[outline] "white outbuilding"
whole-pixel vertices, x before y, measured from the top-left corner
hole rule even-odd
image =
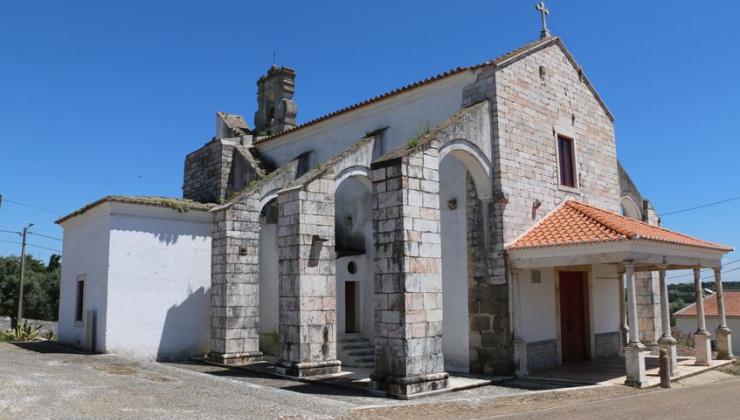
[[[142,360],[176,360],[207,351],[209,339],[209,327],[212,215],[208,211],[212,205],[182,200],[151,197],[108,196],[86,206],[56,221],[64,229],[63,252],[64,256],[60,292],[58,335],[60,342],[82,348],[87,347],[96,352],[114,353]]]

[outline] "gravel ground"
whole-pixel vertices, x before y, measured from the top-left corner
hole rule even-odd
[[[306,418],[423,418],[427,420],[441,418],[461,419],[554,412],[567,414],[596,405],[626,398],[640,400],[662,390],[638,390],[622,386],[607,386],[538,391],[499,386],[488,386],[410,401],[402,401],[372,396],[361,390],[305,383],[244,370],[228,370],[213,366],[194,363],[167,364],[134,362],[112,355],[84,355],[51,342],[23,344],[0,343],[0,418]],[[673,386],[676,392],[692,387],[699,389],[721,382],[731,383],[738,377],[726,372],[716,370],[683,380]],[[526,381],[517,381],[510,385],[532,388]]]
[[[363,391],[304,383],[246,371],[231,371],[213,366],[187,363],[181,364],[138,363],[112,355],[85,355],[51,343],[10,344],[0,342],[0,418],[104,418],[171,418],[176,417],[199,418],[270,418],[283,417],[322,418],[346,416],[356,409],[414,404],[409,402],[371,396]],[[424,399],[425,402],[463,401],[529,392],[521,389],[496,386],[487,387],[444,394]]]

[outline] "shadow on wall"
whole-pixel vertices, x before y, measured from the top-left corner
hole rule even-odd
[[[158,348],[157,362],[185,360],[192,356],[205,354],[208,349],[210,333],[209,327],[210,313],[209,291],[202,287],[194,292],[190,292],[186,300],[178,305],[173,305],[167,312]]]

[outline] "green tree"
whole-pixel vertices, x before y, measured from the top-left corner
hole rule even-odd
[[[47,265],[31,256],[26,256],[26,268],[24,282],[24,317],[43,320],[57,320],[58,314],[59,291],[61,268],[61,256],[53,254]],[[0,315],[15,317],[20,264],[20,257],[14,256],[0,257]]]

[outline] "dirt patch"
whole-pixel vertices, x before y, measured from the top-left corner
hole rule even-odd
[[[109,365],[95,366],[95,369],[111,374],[118,375],[122,375],[133,376],[137,374],[138,371],[135,366],[118,364],[112,364],[114,365]]]
[[[469,419],[516,413],[522,413],[524,407],[529,411],[569,406],[641,393],[653,392],[649,390],[640,390],[623,386],[607,386],[567,390],[539,392],[517,396],[509,396],[479,400],[461,400],[445,402],[420,403],[398,406],[363,408],[351,411],[345,418],[359,419],[386,418],[410,418],[441,419],[446,418]]]
[[[721,367],[717,369],[719,371],[728,374],[733,375],[740,376],[740,361],[736,360],[731,364],[729,364]]]

